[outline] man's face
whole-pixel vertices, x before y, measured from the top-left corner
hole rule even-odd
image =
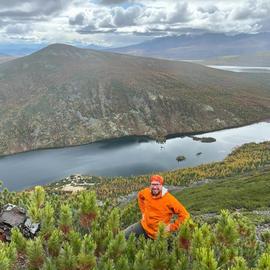
[[[155,196],[159,195],[162,189],[162,184],[161,184],[157,181],[152,181],[150,185],[150,189],[153,196]]]

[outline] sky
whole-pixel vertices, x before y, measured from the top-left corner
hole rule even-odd
[[[40,44],[63,43],[86,46],[92,44],[108,47],[119,47],[142,42],[151,39],[168,35],[193,34],[198,34],[206,32],[214,32],[231,34],[244,33],[270,32],[270,0],[192,0],[188,1],[172,0],[161,1],[157,0],[48,0],[0,0],[0,44],[22,44],[26,45]]]

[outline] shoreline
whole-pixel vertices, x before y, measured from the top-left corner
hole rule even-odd
[[[140,141],[140,139],[150,141],[158,141],[158,138],[152,137],[149,135],[140,135],[132,134],[134,135],[129,135],[118,137],[107,138],[98,140],[91,142],[79,144],[61,146],[49,147],[45,147],[27,150],[19,152],[9,154],[5,154],[1,155],[0,153],[0,159],[6,157],[13,156],[25,153],[47,150],[61,149],[77,147],[81,146],[90,145],[96,143],[104,143],[117,142],[121,140],[134,139],[134,141]],[[164,136],[161,138],[165,138],[166,140],[175,138],[180,137],[188,137],[196,135],[199,135],[207,133],[214,132],[231,129],[245,127],[243,126],[247,126],[264,122],[270,123],[270,118],[266,118],[268,119],[257,120],[259,121],[253,121],[245,124],[239,125],[234,125],[223,128],[208,130],[202,131],[171,133]]]

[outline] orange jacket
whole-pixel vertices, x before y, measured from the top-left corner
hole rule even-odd
[[[150,188],[146,188],[142,190],[138,194],[138,202],[142,215],[141,224],[144,229],[150,238],[155,238],[158,231],[158,225],[163,222],[167,225],[170,224],[170,229],[170,231],[174,231],[178,229],[181,223],[183,223],[190,215],[182,204],[172,195],[168,192],[166,188],[162,187],[162,192],[159,196],[155,197],[151,194]],[[173,215],[177,215],[178,217],[175,222],[171,224],[170,223],[171,219]]]

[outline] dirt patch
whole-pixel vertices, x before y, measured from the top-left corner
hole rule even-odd
[[[62,191],[74,193],[85,190],[87,188],[80,186],[73,186],[69,184],[67,185],[65,185],[62,189]]]

